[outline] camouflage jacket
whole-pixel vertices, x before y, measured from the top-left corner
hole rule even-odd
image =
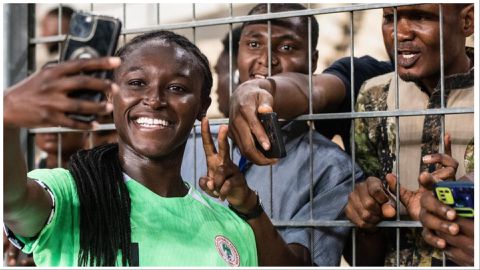
[[[397,122],[400,126],[399,131],[400,148],[410,148],[409,152],[400,153],[400,178],[401,183],[410,179],[404,180],[406,175],[416,175],[415,179],[410,181],[410,189],[414,189],[413,180],[418,188],[417,179],[419,174],[421,157],[427,153],[422,152],[421,136],[435,128],[422,123],[424,118],[413,120],[413,116],[405,120],[400,117],[398,122],[395,117],[371,117],[356,119],[354,128],[356,160],[367,176],[375,176],[383,180],[387,173],[396,172],[397,157],[396,153],[397,131]],[[399,77],[399,102],[392,102],[392,96],[395,96],[394,73],[389,73],[372,79],[364,83],[359,93],[356,106],[356,112],[381,111],[392,111],[400,103],[399,110],[405,109],[402,104],[406,104],[408,110],[409,103],[416,102],[420,105],[414,109],[439,108],[440,104],[431,104],[440,100],[431,98],[440,88],[440,83],[430,97],[415,84],[402,81]],[[441,258],[441,254],[435,251],[422,240],[420,229],[409,228],[401,230],[400,245],[400,266],[431,266],[431,257]],[[469,72],[446,77],[444,82],[446,107],[474,107],[473,96],[474,68],[472,67]],[[460,155],[454,156],[460,164],[459,169],[462,175],[473,171],[473,151],[474,147],[473,134],[473,113],[468,120],[459,120],[449,121],[458,125],[448,130],[448,124],[445,132],[456,134],[451,136],[453,141],[458,136],[465,136],[461,142],[457,142],[461,148]],[[387,254],[385,262],[386,266],[396,265],[395,229],[390,229]],[[411,135],[410,129],[416,125],[418,131],[415,138],[402,139],[402,134]],[[417,96],[424,95],[424,100],[420,102],[402,87],[408,87],[408,91],[418,91]],[[412,162],[413,158],[419,167],[406,166],[402,163]],[[467,52],[473,61],[473,48],[467,48]],[[462,97],[467,102],[457,106],[456,105]],[[456,130],[459,124],[462,128],[470,125],[469,129]],[[438,144],[433,148],[438,150]],[[415,153],[412,158],[411,153]]]

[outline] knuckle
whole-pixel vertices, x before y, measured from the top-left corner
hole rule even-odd
[[[348,196],[348,204],[349,206],[352,202],[353,203],[354,196],[354,192],[351,192]]]
[[[44,92],[48,91],[51,87],[51,83],[47,82],[44,82],[40,84],[39,89],[40,92]]]
[[[374,185],[370,190],[370,195],[374,196],[378,196],[382,194],[384,192],[382,187],[378,185]]]
[[[425,219],[425,211],[422,207],[419,214],[419,219],[422,224],[424,225]]]
[[[53,68],[45,68],[47,69],[43,69],[40,71],[42,76],[46,78],[48,78],[53,77],[54,73]]]
[[[38,113],[39,118],[42,123],[47,123],[50,118],[50,112],[49,114],[48,110],[40,110]]]
[[[455,168],[451,167],[447,167],[446,169],[449,177],[454,177],[456,173],[456,172]]]
[[[256,148],[255,146],[251,144],[246,144],[248,145],[244,145],[244,151],[245,155],[252,155],[256,153]]]
[[[376,203],[373,199],[369,198],[368,197],[365,201],[365,207],[368,209],[372,209],[376,204]]]
[[[365,211],[362,211],[361,215],[361,219],[364,220],[369,220],[372,216],[372,215],[369,211],[363,210]]]
[[[249,121],[248,126],[249,124],[250,129],[253,130],[257,128],[258,126],[257,122],[255,121]]]
[[[85,75],[81,75],[83,76],[78,76],[77,79],[77,84],[83,86],[88,84],[92,81],[90,81],[90,77],[89,77]]]

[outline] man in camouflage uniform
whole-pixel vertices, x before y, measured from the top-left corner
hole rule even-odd
[[[374,226],[383,219],[395,217],[396,213],[391,192],[395,191],[397,176],[400,182],[401,219],[420,220],[420,198],[434,180],[458,178],[473,170],[473,150],[474,123],[473,114],[445,115],[445,132],[449,134],[445,139],[449,151],[444,154],[439,154],[441,115],[432,115],[399,117],[398,124],[394,117],[363,118],[355,121],[355,137],[357,161],[369,178],[364,183],[358,183],[349,198],[349,202],[345,210],[348,218],[359,227],[366,230],[359,230],[357,250],[363,254],[357,254],[358,264],[381,265],[396,265],[395,229],[386,229],[380,230]],[[357,101],[357,112],[377,111],[441,109],[439,21],[439,6],[434,4],[406,6],[397,7],[397,52],[394,51],[394,8],[385,8],[382,28],[385,45],[391,59],[397,58],[399,79],[397,92],[395,73],[391,73],[376,77],[366,82],[360,91]],[[465,48],[465,39],[474,32],[473,4],[442,4],[444,25],[444,99],[446,108],[474,107],[474,85],[473,48]],[[408,228],[401,230],[399,264],[405,266],[422,266],[441,265],[441,254],[432,250],[421,238],[421,229]],[[396,150],[397,139],[400,145],[398,154]],[[368,246],[362,249],[363,244]]]

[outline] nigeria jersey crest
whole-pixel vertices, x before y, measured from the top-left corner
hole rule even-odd
[[[240,264],[240,260],[239,255],[237,250],[231,241],[225,237],[221,235],[219,235],[215,237],[215,245],[217,250],[222,258],[231,266],[239,266]]]

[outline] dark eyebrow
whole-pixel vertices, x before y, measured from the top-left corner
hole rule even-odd
[[[139,66],[132,66],[130,67],[122,73],[137,71],[144,71],[143,67]]]
[[[278,35],[280,36],[276,37],[282,40],[290,39],[291,40],[300,40],[300,39],[297,35],[291,34],[281,34],[283,35]]]
[[[406,9],[404,10],[400,9],[397,11],[397,15],[400,16],[413,16],[422,15],[428,17],[435,18],[439,18],[439,14],[433,11],[427,10],[420,8],[414,8],[410,9]]]
[[[281,34],[279,35],[274,37],[281,40],[293,40],[297,41],[302,39],[296,35],[292,34]],[[247,36],[257,38],[261,38],[267,36],[267,33],[260,32],[256,31],[250,31],[241,36]]]
[[[265,36],[266,35],[261,32],[255,31],[249,31],[247,32],[246,33],[241,35],[242,37],[244,36],[248,36],[258,38]]]
[[[128,67],[128,69],[124,70],[121,74],[138,71],[142,72],[146,72],[145,68],[142,66],[130,66],[132,67]],[[187,69],[177,69],[176,74],[175,72],[174,76],[179,77],[186,78],[186,79],[190,78],[191,74],[188,74]]]

